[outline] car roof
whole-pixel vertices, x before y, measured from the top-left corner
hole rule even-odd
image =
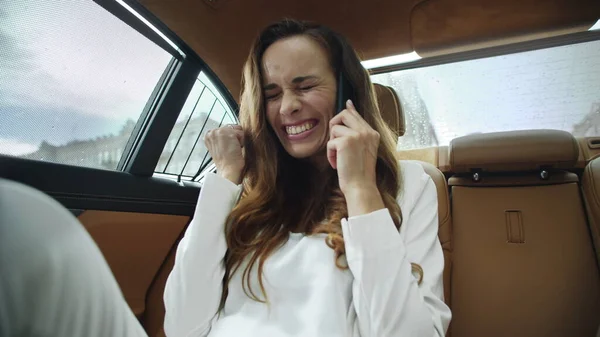
[[[365,60],[416,51],[423,57],[446,54],[485,47],[535,39],[588,30],[600,17],[600,2],[596,0],[435,0],[398,0],[394,1],[340,0],[315,0],[293,1],[267,0],[250,1],[234,0],[173,0],[169,1],[141,0],[139,2],[193,49],[217,75],[236,99],[239,93],[241,69],[252,41],[261,29],[272,22],[285,17],[313,21],[327,25],[345,35]]]

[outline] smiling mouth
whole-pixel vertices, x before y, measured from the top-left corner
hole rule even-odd
[[[299,135],[308,131],[312,129],[316,126],[317,123],[313,121],[309,121],[299,125],[293,126],[289,126],[285,127],[285,132],[289,135]]]

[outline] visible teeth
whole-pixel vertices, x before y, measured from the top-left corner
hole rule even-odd
[[[296,126],[286,127],[286,132],[291,135],[295,135],[309,130],[313,128],[314,126],[312,122],[308,122],[300,126]]]

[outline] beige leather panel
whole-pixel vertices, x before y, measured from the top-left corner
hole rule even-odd
[[[450,307],[451,303],[451,296],[450,287],[452,267],[452,220],[450,210],[450,204],[448,188],[445,177],[439,169],[428,163],[420,162],[425,171],[432,179],[436,186],[438,198],[438,205],[439,227],[438,236],[443,250],[445,263],[444,274],[444,289],[445,301]]]
[[[436,167],[441,171],[445,173],[451,171],[449,161],[449,152],[448,146],[438,146],[434,147],[430,147],[406,150],[398,150],[396,153],[396,157],[400,160],[416,160],[428,163]],[[402,143],[402,137],[397,141]]]
[[[580,180],[577,175],[573,173],[564,171],[550,172],[547,179],[541,179],[539,175],[526,174],[496,175],[492,175],[480,174],[479,176],[481,177],[479,181],[475,181],[472,175],[453,176],[449,178],[448,183],[449,186],[460,186],[483,187],[519,186],[553,185],[567,183],[576,183]]]
[[[122,290],[125,298],[136,316],[140,318],[145,309],[147,291],[154,278],[170,250],[188,222],[190,217],[185,216],[88,210],[82,213],[78,218],[91,235],[101,250]]]
[[[600,16],[600,3],[596,0],[549,0],[541,2],[537,0],[507,1],[455,0],[430,0],[420,2],[413,10],[411,14],[411,36],[415,50],[422,55],[430,54],[435,51],[484,43],[507,38],[526,37],[543,33],[554,33],[559,34],[563,31],[586,31]]]
[[[449,147],[447,146],[439,146],[438,149],[438,160],[437,167],[443,172],[450,172],[451,168],[450,169],[449,152]]]
[[[495,172],[536,170],[543,166],[551,167],[557,169],[569,169],[574,167],[578,158],[579,147],[574,137],[568,132],[556,130],[523,130],[470,135],[453,139],[450,144],[450,163],[452,171],[458,173],[469,172],[474,169]]]
[[[404,116],[400,102],[396,92],[393,88],[376,83],[374,83],[374,87],[382,117],[397,136],[403,136],[405,132]]]
[[[585,169],[583,176],[582,187],[585,202],[587,211],[590,229],[595,246],[598,265],[600,266],[600,158],[596,158],[589,163]]]
[[[432,165],[437,167],[438,163],[438,156],[439,152],[437,147],[428,147],[424,148],[405,150],[400,150],[396,152],[396,157],[400,160],[416,160],[428,163]],[[397,141],[402,143],[402,137]]]
[[[452,187],[453,245],[452,298],[453,311],[452,334],[457,337],[505,336],[520,337],[554,336],[558,337],[593,336],[600,325],[600,278],[577,184],[571,183],[559,185],[523,187],[490,188],[482,187]],[[523,239],[524,243],[508,243],[509,239],[513,242]]]

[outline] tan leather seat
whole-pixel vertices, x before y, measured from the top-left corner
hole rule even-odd
[[[452,218],[450,208],[450,201],[446,179],[443,173],[436,167],[428,163],[420,162],[426,172],[432,179],[436,186],[438,198],[438,206],[439,228],[438,237],[441,243],[444,255],[445,265],[443,277],[444,279],[444,291],[445,301],[451,308],[451,287],[450,287],[452,268]]]
[[[405,123],[404,114],[401,107],[400,101],[396,92],[393,88],[376,83],[374,83],[375,92],[378,102],[381,114],[383,118],[395,134],[399,137],[404,135],[405,131]]]
[[[450,277],[452,266],[451,261],[452,243],[451,239],[452,231],[452,223],[447,183],[444,175],[437,167],[425,162],[417,161],[422,165],[426,173],[430,175],[436,186],[438,197],[439,229],[438,236],[442,245],[445,259],[444,282],[445,301],[449,306],[451,305],[450,282]],[[405,131],[405,121],[404,116],[399,99],[396,92],[393,88],[376,83],[374,83],[376,93],[381,113],[383,118],[398,136],[404,135]]]
[[[587,210],[589,224],[595,248],[598,265],[600,266],[600,158],[596,158],[589,162],[585,169],[583,176],[582,187],[585,202]]]
[[[145,311],[141,321],[149,337],[164,337],[165,335],[163,328],[164,322],[165,310],[163,298],[164,290],[167,279],[174,265],[175,259],[176,248],[181,238],[181,236],[177,241],[158,272],[147,294],[146,301],[146,311]]]
[[[567,131],[537,130],[471,135],[453,140],[450,145],[450,161],[454,176],[449,179],[453,224],[452,279],[451,284],[453,320],[451,327],[452,337],[507,336],[594,336],[600,322],[600,278],[576,174],[566,171],[573,168],[578,158],[578,147],[575,139]]]

